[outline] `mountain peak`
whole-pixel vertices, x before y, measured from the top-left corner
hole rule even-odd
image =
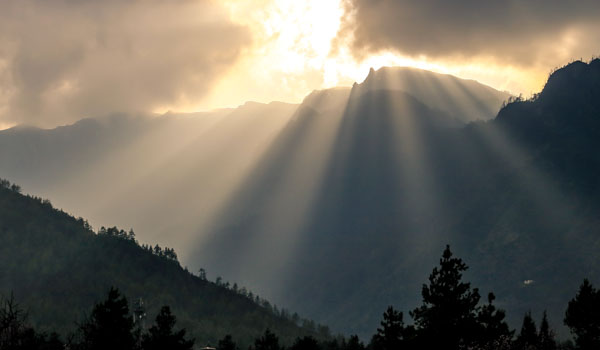
[[[479,120],[488,120],[495,117],[503,102],[511,96],[507,93],[499,91],[473,80],[462,79],[448,74],[443,74],[412,67],[383,67],[377,70],[371,68],[369,74],[363,82],[354,86],[355,92],[360,94],[371,90],[398,90],[409,94],[421,102],[434,108],[445,112],[464,123]]]
[[[367,79],[375,74],[376,71],[375,70],[372,66],[369,70],[369,71],[368,75],[366,79]]]
[[[555,71],[550,75],[546,84],[539,97],[545,99],[552,101],[571,101],[580,99],[584,97],[583,95],[599,93],[600,89],[600,59],[595,59],[588,63],[580,61],[575,61]]]

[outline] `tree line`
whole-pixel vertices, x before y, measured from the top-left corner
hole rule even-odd
[[[509,327],[505,320],[505,312],[494,305],[495,295],[489,292],[486,302],[480,303],[481,297],[477,288],[462,280],[462,274],[468,267],[461,259],[454,257],[448,245],[443,253],[439,266],[435,267],[429,277],[429,283],[422,286],[422,305],[409,312],[413,324],[405,323],[403,313],[390,306],[385,310],[380,326],[366,345],[358,336],[331,338],[319,341],[311,336],[297,338],[294,343],[287,347],[280,343],[278,336],[268,329],[247,350],[396,350],[409,349],[490,350],[545,350],[576,349],[585,350],[600,349],[600,292],[586,278],[575,296],[568,304],[564,319],[573,336],[574,342],[569,341],[561,343],[557,340],[545,312],[538,328],[530,313],[525,314],[519,333]],[[55,333],[37,332],[27,321],[27,314],[18,305],[12,296],[1,300],[0,317],[0,349],[12,350],[23,349],[55,350],[59,349],[88,350],[112,349],[119,350],[156,350],[160,349],[187,350],[193,349],[197,341],[186,336],[186,330],[177,328],[176,319],[169,306],[163,306],[150,327],[145,327],[137,310],[131,311],[127,300],[116,288],[111,288],[105,300],[95,304],[91,312],[70,336],[63,340]],[[215,345],[218,350],[240,350],[233,335],[227,335]]]
[[[576,295],[568,304],[563,322],[570,330],[575,342],[559,342],[550,326],[545,311],[538,328],[530,313],[525,314],[520,331],[511,330],[505,319],[505,312],[494,305],[495,295],[489,292],[486,303],[480,303],[481,297],[478,290],[462,280],[462,275],[468,268],[461,258],[455,258],[447,245],[437,268],[435,267],[429,277],[429,283],[422,286],[422,305],[409,312],[413,322],[410,326],[404,322],[403,313],[390,306],[383,315],[380,327],[364,349],[380,350],[405,349],[492,350],[545,350],[576,349],[585,350],[600,349],[600,290],[595,289],[586,278]]]
[[[32,326],[28,324],[27,313],[23,311],[15,301],[13,296],[2,300],[2,307],[0,311],[0,349],[7,350],[57,350],[61,349],[86,350],[103,350],[107,349],[122,350],[152,350],[167,349],[180,350],[193,349],[194,339],[186,339],[186,329],[175,330],[176,318],[172,313],[169,306],[163,306],[155,319],[154,323],[149,329],[145,330],[130,312],[128,301],[117,289],[111,288],[105,300],[95,305],[90,314],[78,327],[76,331],[68,336],[64,341],[55,333],[36,332]]]
[[[331,332],[329,327],[301,317],[296,313],[290,313],[287,309],[279,307],[249,290],[245,287],[241,287],[236,283],[231,284],[230,282],[223,281],[223,277],[217,276],[213,283],[218,286],[231,291],[250,300],[280,318],[290,321],[299,326],[311,332],[317,333],[324,338],[331,337]],[[144,250],[156,256],[179,264],[178,258],[174,249],[166,247],[162,248],[157,244],[153,246],[146,244],[140,244],[136,239],[135,233],[132,228],[128,231],[114,227],[107,228],[103,226],[95,233],[100,236],[106,236],[133,242]],[[207,272],[205,268],[200,268],[196,276],[185,267],[186,272],[208,282]],[[79,218],[83,226],[87,229],[93,232],[93,229],[86,220]]]

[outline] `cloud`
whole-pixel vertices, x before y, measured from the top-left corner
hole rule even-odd
[[[236,62],[244,47],[251,44],[251,38],[246,28],[233,24],[217,3],[207,0],[145,0],[51,0],[45,1],[21,0],[0,2],[0,122],[49,126],[70,122],[83,117],[109,114],[115,112],[148,112],[164,106],[196,100],[203,97],[217,78]]]
[[[435,0],[410,1],[406,0],[346,0],[346,19],[339,34],[340,38],[349,42],[356,57],[365,57],[375,52],[391,50],[408,56],[449,59],[490,58],[499,62],[523,66],[559,64],[566,60],[599,54],[600,49],[597,45],[600,28],[600,2],[593,0],[566,1],[562,0],[459,0],[453,1]]]

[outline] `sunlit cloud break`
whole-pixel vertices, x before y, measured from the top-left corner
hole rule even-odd
[[[461,0],[451,6],[432,1],[418,6],[401,0],[368,2],[357,0],[306,1],[262,0],[234,0],[216,1],[204,0],[129,2],[92,0],[84,2],[53,0],[42,2],[25,0],[0,3],[0,127],[27,124],[49,127],[69,123],[79,119],[116,113],[185,112],[237,106],[247,101],[268,102],[272,101],[299,102],[312,90],[352,84],[364,80],[370,69],[386,66],[408,66],[480,81],[497,89],[527,96],[539,91],[551,70],[572,59],[587,58],[595,54],[592,43],[598,42],[598,25],[590,14],[597,10],[597,2],[583,1],[581,6],[567,8],[558,1],[524,6],[515,1],[479,3],[475,10],[487,15],[486,19],[469,17],[458,24],[448,19],[440,22],[436,5],[455,12],[467,6]],[[515,16],[493,16],[499,6]],[[530,15],[532,21],[511,20]],[[522,36],[535,46],[523,44]],[[400,24],[394,23],[401,17],[408,17]],[[396,29],[410,36],[394,34]]]
[[[342,0],[324,1],[309,0],[302,2],[268,0],[260,1],[224,1],[232,21],[249,29],[254,43],[245,49],[241,58],[231,70],[223,76],[210,94],[196,104],[183,106],[186,111],[228,106],[233,107],[247,100],[266,102],[277,100],[298,102],[312,90],[340,86],[348,86],[355,82],[362,82],[371,68],[378,69],[384,66],[407,66],[439,72],[476,80],[504,91],[527,96],[539,91],[552,67],[547,65],[525,66],[488,57],[445,57],[422,55],[409,55],[393,47],[383,48],[361,55],[357,54],[353,30],[361,26],[348,20],[354,16],[353,4]],[[569,45],[563,45],[563,57],[569,57]],[[181,105],[174,105],[162,109],[181,109]],[[348,28],[348,23],[352,23],[356,27]]]

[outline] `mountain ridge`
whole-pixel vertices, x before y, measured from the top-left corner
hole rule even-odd
[[[388,304],[413,305],[419,293],[410,287],[418,284],[440,249],[459,235],[441,235],[436,227],[462,221],[463,217],[452,218],[451,210],[465,212],[466,200],[449,207],[453,196],[469,192],[463,185],[468,181],[481,182],[482,178],[473,178],[469,162],[480,162],[483,156],[477,149],[467,149],[472,140],[462,140],[459,128],[438,127],[432,121],[446,122],[456,116],[448,111],[448,101],[436,99],[447,110],[431,107],[434,103],[383,83],[370,83],[372,92],[358,84],[353,88],[317,91],[310,94],[300,106],[252,105],[256,113],[250,116],[238,110],[205,123],[193,118],[178,120],[159,117],[150,124],[100,136],[102,157],[78,156],[80,149],[55,150],[50,142],[29,156],[23,151],[18,162],[13,159],[15,144],[0,148],[0,173],[12,180],[24,179],[24,187],[51,198],[65,208],[74,208],[95,221],[131,226],[145,235],[138,239],[175,247],[188,266],[205,266],[216,274],[243,284],[281,305],[297,309],[333,326],[335,330],[366,335],[372,333],[381,313]],[[41,175],[48,170],[43,166],[25,166],[34,155],[47,160],[66,177],[54,184]],[[476,111],[481,102],[492,109],[504,101],[500,98],[488,105],[473,92],[474,106],[465,110]],[[452,150],[473,154],[457,160]],[[64,164],[72,156],[79,161]],[[3,159],[13,160],[11,168]],[[206,251],[212,245],[220,250]],[[453,85],[438,88],[441,92]]]

